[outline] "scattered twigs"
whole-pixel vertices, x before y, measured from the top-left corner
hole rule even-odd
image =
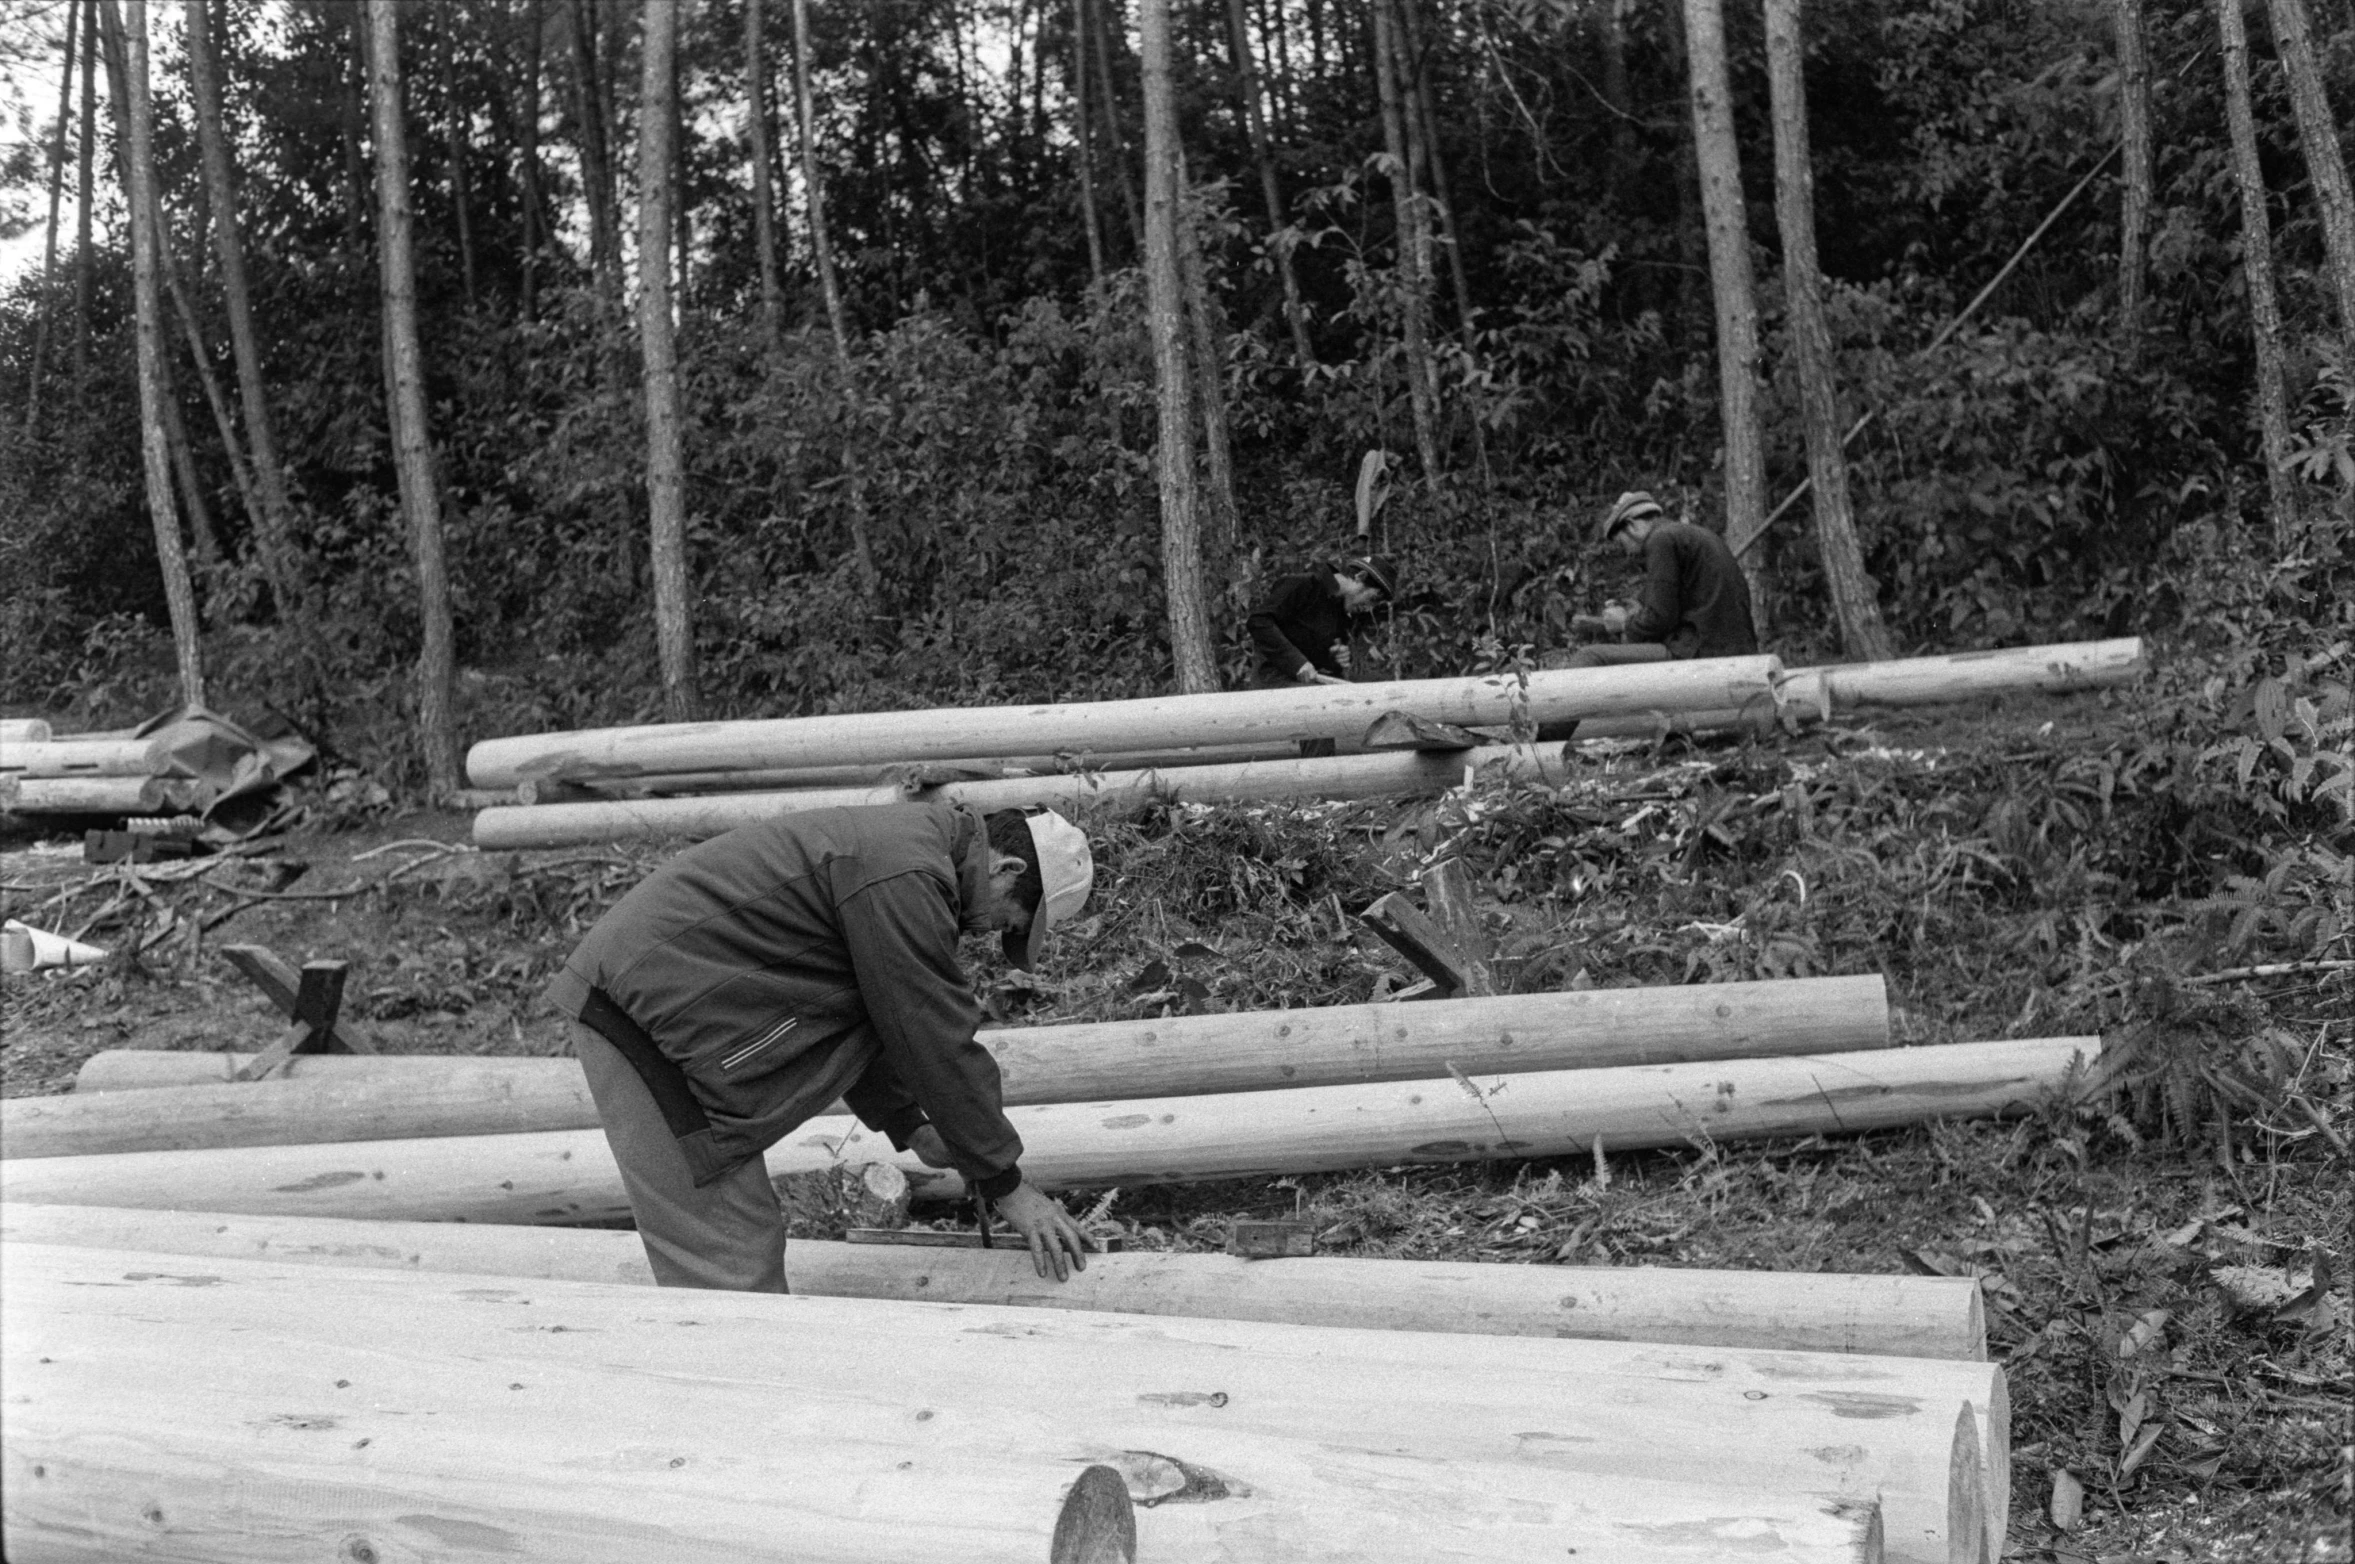
[[[440,842],[436,840],[419,838],[393,841],[354,855],[350,861],[355,864],[403,849],[426,849],[426,859],[477,851],[469,844]]]
[[[2325,972],[2355,969],[2355,959],[2316,959],[2301,961],[2261,964],[2221,970],[2184,979],[2184,986],[2202,986],[2315,972]]]

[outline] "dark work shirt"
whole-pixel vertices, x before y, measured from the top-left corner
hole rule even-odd
[[[1335,581],[1336,571],[1328,568],[1316,573],[1279,577],[1247,624],[1256,652],[1255,683],[1265,686],[1298,682],[1301,668],[1311,666],[1330,676],[1351,677],[1330,651],[1335,642],[1351,644],[1351,665],[1363,668],[1362,649],[1354,639],[1371,625],[1371,615],[1350,615]]]
[[[1630,641],[1663,643],[1673,659],[1754,655],[1758,650],[1746,579],[1728,546],[1716,533],[1686,522],[1663,522],[1656,524],[1644,543],[1645,579],[1637,608],[1628,621],[1626,638]]]

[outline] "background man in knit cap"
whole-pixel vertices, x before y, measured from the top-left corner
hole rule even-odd
[[[741,828],[684,851],[630,891],[583,939],[547,992],[565,1015],[659,1284],[783,1293],[785,1226],[761,1153],[840,1097],[865,1124],[933,1167],[951,1167],[1027,1241],[1041,1276],[1085,1268],[1083,1235],[1061,1206],[1022,1179],[1020,1138],[1005,1116],[997,1062],[975,1039],[981,1013],[957,951],[961,932],[999,931],[1006,958],[1029,970],[1049,930],[1079,915],[1093,881],[1087,837],[1054,811],[977,814],[958,804],[904,804],[812,811]]]
[[[1636,603],[1609,603],[1600,615],[1575,615],[1571,624],[1574,631],[1619,637],[1619,644],[1588,644],[1557,665],[1574,668],[1755,654],[1758,648],[1747,581],[1726,543],[1715,533],[1690,523],[1670,520],[1649,492],[1633,491],[1621,494],[1597,527],[1600,542],[1617,544],[1627,556],[1644,561],[1644,581]]]
[[[1247,623],[1257,657],[1251,688],[1278,688],[1298,683],[1347,684],[1365,665],[1364,635],[1372,628],[1375,609],[1395,597],[1400,577],[1394,561],[1371,555],[1329,565],[1317,571],[1279,578]]]

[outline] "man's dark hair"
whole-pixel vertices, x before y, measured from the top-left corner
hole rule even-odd
[[[1015,902],[1034,917],[1043,899],[1043,878],[1037,850],[1029,829],[1025,813],[1020,810],[1002,810],[989,813],[984,821],[990,846],[998,854],[1020,858],[1026,866],[1013,891]]]

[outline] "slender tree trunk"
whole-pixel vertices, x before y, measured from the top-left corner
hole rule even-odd
[[[1438,134],[1430,67],[1430,50],[1423,31],[1417,0],[1397,0],[1399,14],[1404,23],[1400,36],[1412,61],[1412,71],[1404,74],[1404,84],[1410,88],[1409,142],[1415,156],[1418,184],[1427,178],[1429,193],[1437,199],[1428,203],[1437,221],[1448,262],[1461,333],[1468,347],[1475,323],[1466,267],[1445,163]]]
[[[793,0],[795,39],[794,74],[801,159],[811,234],[812,257],[839,358],[847,380],[850,365],[847,322],[826,225],[824,194],[815,145],[815,119],[809,69],[810,40],[806,0]]]
[[[2152,201],[2153,158],[2148,47],[2141,0],[2111,0],[2118,56],[2121,135],[2123,150],[2118,324],[2131,352],[2143,329],[2147,271],[2146,258]]]
[[[1690,73],[1690,98],[1716,308],[1723,427],[1727,542],[1738,556],[1763,527],[1765,475],[1757,396],[1758,347],[1754,285],[1718,0],[1683,0]],[[1754,610],[1764,609],[1761,576],[1751,573]]]
[[[1110,149],[1123,195],[1133,253],[1142,253],[1142,222],[1136,184],[1126,152],[1125,134],[1119,110],[1119,79],[1114,66],[1110,24],[1104,0],[1082,0],[1095,10],[1091,27],[1101,89],[1100,93]]]
[[[2351,357],[2355,357],[2355,193],[2351,193],[2348,167],[2337,127],[2341,124],[2328,100],[2309,31],[2308,17],[2302,0],[2268,0],[2276,46],[2287,80],[2304,153],[2321,215],[2327,268],[2339,305],[2341,325]]]
[[[2215,0],[2222,46],[2226,104],[2242,221],[2241,254],[2249,301],[2256,372],[2256,400],[2269,497],[2269,512],[2277,546],[2286,549],[2293,536],[2295,482],[2290,459],[2290,432],[2283,364],[2283,327],[2275,290],[2268,201],[2250,99],[2250,71],[2241,0]]]
[[[164,280],[190,351],[203,393],[232,472],[248,522],[257,538],[264,535],[264,511],[249,464],[241,448],[230,405],[202,341],[201,327],[187,289],[181,285],[174,268],[164,268]],[[209,565],[217,563],[220,551],[209,513],[198,496],[192,495],[190,505],[192,529],[200,562]],[[184,466],[184,480],[193,476],[193,462]],[[169,256],[168,236],[164,242],[164,253]]]
[[[1301,294],[1286,210],[1278,179],[1243,0],[1228,0],[1229,35],[1236,69],[1237,89],[1243,106],[1269,225],[1269,246],[1275,258],[1284,295],[1284,311],[1299,365],[1309,368],[1318,362],[1308,330],[1307,313]]]
[[[806,200],[811,232],[811,251],[830,325],[845,398],[853,397],[856,389],[854,368],[849,350],[847,321],[827,230],[824,195],[815,143],[815,113],[810,77],[811,44],[806,0],[792,0],[795,37],[794,73],[799,139]],[[849,461],[849,523],[855,563],[865,592],[872,599],[881,580],[867,525],[863,478],[855,460]]]
[[[1881,614],[1854,527],[1830,339],[1824,313],[1814,229],[1812,167],[1803,71],[1801,0],[1765,0],[1766,44],[1773,128],[1778,220],[1782,239],[1791,349],[1802,393],[1807,451],[1813,488],[1819,550],[1844,649],[1853,657],[1869,661],[1893,658],[1896,649]]]
[[[1401,65],[1402,49],[1390,0],[1373,0],[1374,65],[1388,157],[1397,235],[1397,269],[1403,341],[1411,411],[1419,459],[1426,482],[1439,475],[1439,398],[1429,342],[1429,259],[1419,199],[1413,183],[1413,161],[1407,135]]]
[[[1101,296],[1107,268],[1094,187],[1092,138],[1087,94],[1088,52],[1085,0],[1072,0],[1072,51],[1071,72],[1073,103],[1072,113],[1076,144],[1075,162],[1080,190],[1080,202],[1090,263],[1091,293]]]
[[[1687,331],[1700,312],[1700,289],[1709,272],[1705,218],[1699,169],[1699,155],[1689,114],[1677,145],[1673,164],[1677,198],[1676,236],[1679,259],[1676,296],[1676,316]],[[1667,0],[1663,7],[1663,35],[1669,57],[1669,69],[1672,79],[1689,80],[1690,51],[1687,45],[1682,0]]]
[[[1605,188],[1614,200],[1623,200],[1634,163],[1636,147],[1626,60],[1626,34],[1624,0],[1603,0],[1595,12],[1603,67],[1603,97],[1612,114],[1610,163],[1606,171]]]
[[[156,192],[154,185],[152,116],[148,77],[148,24],[146,0],[125,0],[125,15],[118,17],[109,2],[105,14],[124,42],[125,107],[129,132],[125,168],[133,252],[135,320],[145,486],[172,625],[182,698],[186,705],[202,708],[207,700],[194,591],[173,496],[173,478],[163,373]]]
[[[295,543],[295,526],[262,371],[243,250],[239,212],[224,121],[222,83],[205,0],[185,0],[183,33],[193,87],[205,178],[216,214],[213,231],[247,436],[252,452],[252,492],[261,501],[254,521],[263,564],[282,615],[306,614],[308,591]],[[234,463],[237,445],[224,434]]]
[[[669,263],[677,105],[675,96],[678,13],[674,0],[646,0],[643,14],[641,95],[638,115],[640,322],[648,451],[647,486],[654,607],[666,721],[691,722],[699,715],[685,532],[679,393]]]
[[[83,42],[77,164],[77,240],[74,312],[73,366],[77,406],[88,379],[93,270],[93,227],[95,131],[95,42],[98,30],[97,0],[85,0],[83,8]]]
[[[536,319],[538,300],[538,267],[546,240],[540,164],[539,142],[545,21],[542,0],[529,0],[527,11],[528,40],[523,124],[521,128],[522,182],[522,315],[527,321]]]
[[[1201,248],[1198,199],[1191,195],[1182,156],[1179,169],[1181,195],[1179,252],[1190,345],[1192,383],[1204,431],[1207,489],[1205,509],[1210,556],[1222,559],[1235,540],[1237,532],[1230,431],[1224,388],[1225,335],[1217,306],[1208,286],[1207,268]]]
[[[434,18],[436,35],[436,66],[445,122],[452,202],[461,259],[463,293],[469,311],[476,307],[478,296],[476,259],[471,222],[472,197],[468,165],[466,116],[460,100],[453,60],[452,36],[459,16],[453,0],[444,0]]]
[[[54,286],[67,137],[72,113],[72,89],[78,46],[79,5],[69,3],[57,123],[52,144],[40,300],[30,369],[25,427],[29,439],[38,433],[44,365],[56,302]]]
[[[617,199],[602,78],[611,67],[600,63],[595,0],[571,0],[570,17],[575,70],[576,110],[585,199],[589,210],[593,284],[603,307],[613,316],[618,315],[621,293],[618,223],[613,209]]]
[[[1182,221],[1181,159],[1171,67],[1169,0],[1141,0],[1146,179],[1145,266],[1149,332],[1155,363],[1158,398],[1157,460],[1165,594],[1177,689],[1182,693],[1204,693],[1219,687],[1204,584],[1193,450],[1180,231]]]
[[[399,70],[398,31],[400,0],[364,0],[371,41],[371,98],[376,157],[380,257],[391,430],[399,491],[410,528],[422,622],[422,647],[417,680],[419,737],[431,791],[443,797],[457,789],[460,772],[452,705],[454,637],[417,323],[413,236],[414,219]]]
[[[764,0],[745,0],[745,50],[755,245],[761,292],[761,321],[764,342],[772,353],[782,346],[783,306],[775,221],[775,204],[770,157],[768,78],[763,40]]]

